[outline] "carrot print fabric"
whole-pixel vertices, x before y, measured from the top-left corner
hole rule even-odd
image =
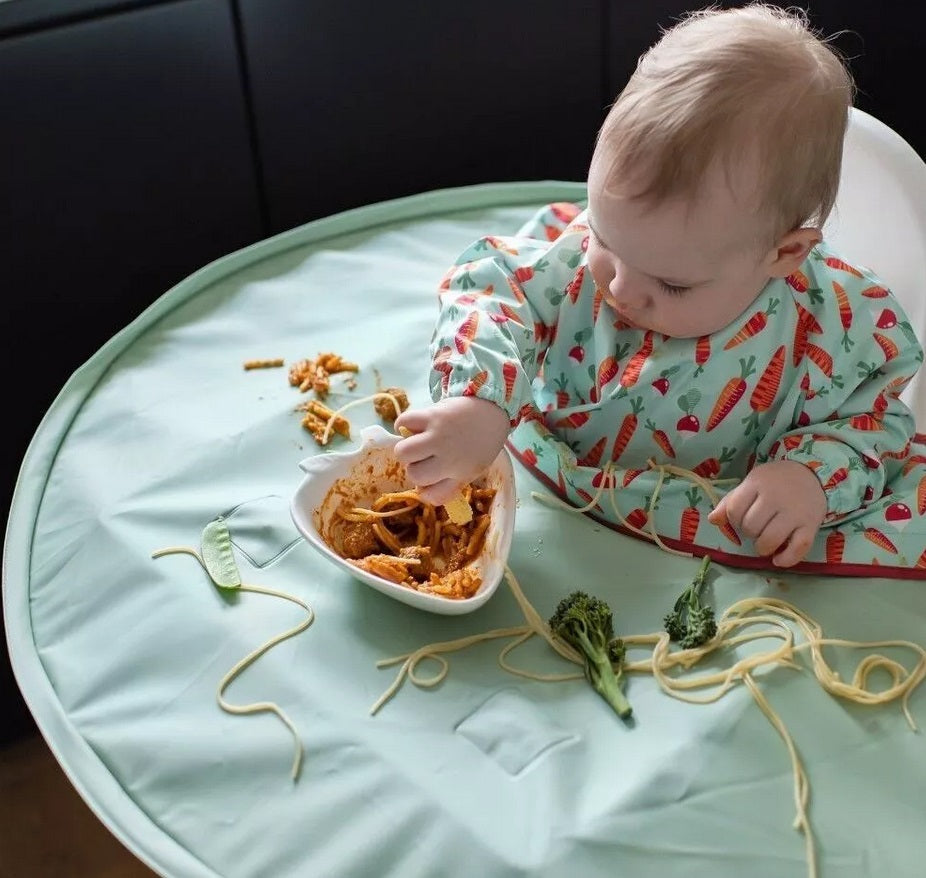
[[[624,531],[611,500],[631,528],[653,530],[671,547],[711,556],[733,566],[764,567],[747,538],[706,521],[712,502],[703,487],[680,475],[659,473],[658,465],[671,464],[713,481],[719,497],[758,463],[786,457],[813,468],[828,497],[828,516],[812,550],[796,571],[926,578],[926,447],[916,435],[912,414],[899,396],[922,362],[924,352],[904,312],[881,279],[819,245],[793,276],[770,281],[742,315],[719,332],[696,339],[670,338],[623,324],[597,291],[584,259],[589,231],[579,205],[560,203],[546,206],[513,237],[484,236],[465,251],[440,283],[440,315],[432,342],[431,396],[476,395],[501,405],[512,421],[509,449],[552,491],[575,506],[585,506],[605,487],[590,515]]]

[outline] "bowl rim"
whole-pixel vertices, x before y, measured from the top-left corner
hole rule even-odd
[[[467,598],[450,598],[413,589],[381,578],[353,566],[330,547],[315,527],[314,513],[321,500],[337,479],[347,474],[352,464],[371,449],[389,449],[402,437],[374,424],[360,429],[360,442],[357,447],[343,451],[312,454],[298,463],[305,474],[293,494],[290,503],[291,517],[301,536],[326,558],[366,585],[393,599],[422,610],[448,615],[464,614],[478,609],[493,596],[504,578],[514,532],[517,502],[513,467],[509,452],[504,447],[486,471],[500,470],[500,485],[507,487],[499,502],[507,504],[503,507],[504,519],[495,542],[497,573],[488,580],[484,579],[478,592]],[[312,489],[316,498],[306,503],[305,496]]]

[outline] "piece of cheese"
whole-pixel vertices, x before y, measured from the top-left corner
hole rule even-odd
[[[462,493],[460,492],[444,505],[448,515],[449,520],[455,524],[461,525],[470,522],[473,516],[471,506]]]

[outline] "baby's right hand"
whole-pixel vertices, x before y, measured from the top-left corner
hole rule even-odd
[[[435,505],[442,505],[453,497],[461,485],[472,481],[482,475],[504,446],[510,427],[506,412],[490,401],[473,397],[448,397],[427,408],[407,410],[395,420],[396,430],[404,428],[414,434],[398,442],[395,447],[396,458],[405,465],[410,479],[415,483],[421,498]]]

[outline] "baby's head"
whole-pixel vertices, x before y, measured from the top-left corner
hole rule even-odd
[[[629,322],[676,336],[692,337],[716,331],[734,320],[755,298],[769,278],[790,275],[821,237],[820,230],[832,207],[838,189],[844,136],[854,89],[850,75],[834,51],[811,31],[802,12],[756,4],[726,11],[708,10],[690,15],[670,30],[640,59],[637,69],[613,106],[600,130],[589,174],[589,212],[594,234],[589,251],[590,269],[610,302]]]

